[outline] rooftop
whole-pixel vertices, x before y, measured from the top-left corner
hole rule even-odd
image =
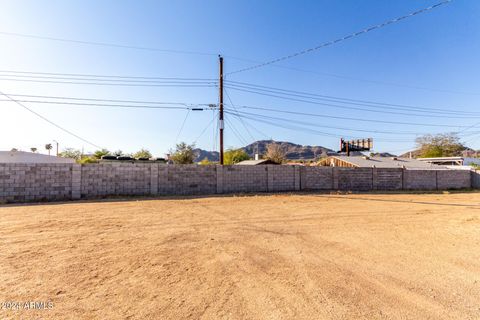
[[[377,157],[355,156],[331,156],[319,162],[322,165],[331,166],[333,162],[337,166],[365,167],[392,168],[401,168],[403,167],[412,169],[416,168],[421,169],[435,168],[435,169],[439,168],[438,166],[422,161],[415,159],[404,158],[390,157]]]

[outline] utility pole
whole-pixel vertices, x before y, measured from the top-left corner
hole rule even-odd
[[[224,124],[224,120],[223,107],[224,109],[223,100],[223,57],[219,55],[219,127],[220,133],[219,131],[220,141],[219,140],[220,148],[220,164],[224,166],[224,151],[223,138]]]
[[[56,140],[52,140],[56,143],[56,155],[58,158],[59,152],[59,144]]]

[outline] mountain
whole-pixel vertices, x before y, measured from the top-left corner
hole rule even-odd
[[[261,140],[248,145],[243,148],[252,159],[257,153],[260,155],[265,154],[268,144],[276,144],[281,146],[285,150],[287,159],[290,160],[311,160],[326,156],[330,154],[337,154],[334,150],[320,146],[305,146],[292,143],[288,142],[269,140]]]
[[[194,162],[199,162],[205,159],[205,158],[213,162],[218,162],[219,160],[219,152],[215,151],[208,151],[201,149],[197,148],[193,150],[195,157]]]
[[[334,150],[320,146],[305,146],[283,141],[265,140],[257,141],[242,148],[252,159],[257,153],[260,155],[265,154],[268,144],[279,144],[286,152],[286,156],[288,160],[311,160],[337,153]],[[208,151],[200,149],[193,149],[196,156],[194,161],[199,162],[206,158],[211,161],[219,161],[219,152],[215,151]]]
[[[396,157],[398,156],[387,152],[383,152],[381,153],[370,153],[369,156],[374,157]]]

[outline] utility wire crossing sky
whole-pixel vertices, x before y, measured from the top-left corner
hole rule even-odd
[[[478,4],[446,0],[417,9],[415,0],[389,5],[380,1],[331,3],[324,1],[294,5],[267,1],[256,5],[254,17],[248,10],[254,2],[214,5],[210,2],[156,3],[145,2],[141,5],[86,2],[73,2],[56,6],[47,0],[42,6],[33,1],[22,0],[8,5],[0,17],[5,18],[0,31],[0,40],[6,50],[0,53],[1,112],[7,117],[20,120],[3,125],[0,149],[40,147],[54,140],[61,140],[63,147],[133,151],[145,147],[160,156],[180,141],[194,142],[203,149],[217,149],[218,68],[216,52],[222,52],[226,62],[225,103],[226,146],[240,147],[260,139],[272,139],[336,148],[339,138],[375,138],[377,151],[399,152],[413,149],[415,137],[430,133],[454,132],[477,148],[480,134],[480,114],[475,107],[479,93],[471,81],[479,71],[477,65],[464,67],[480,50],[475,34],[480,26],[474,17],[480,8]],[[59,13],[71,22],[67,25],[61,18],[36,25],[28,18],[37,12],[52,17]],[[224,16],[225,12],[238,12],[237,16],[217,20],[207,19],[212,15]],[[80,19],[88,14],[91,22],[88,26]],[[310,45],[322,38],[331,38],[316,46]],[[152,43],[155,38],[155,45],[131,44],[137,42]],[[456,47],[448,46],[447,40],[456,41]],[[284,53],[304,47],[294,53]]]

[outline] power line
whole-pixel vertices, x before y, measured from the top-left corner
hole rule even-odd
[[[392,114],[409,116],[435,118],[457,118],[464,119],[479,118],[480,115],[475,116],[471,115],[460,116],[452,115],[445,115],[425,114],[411,113],[391,111],[379,110],[375,110],[358,107],[356,107],[327,103],[320,102],[290,97],[291,96],[283,96],[276,94],[272,94],[258,91],[254,90],[249,90],[229,85],[228,84],[227,88],[239,91],[277,98],[286,100],[299,102],[330,107],[344,109],[363,111],[375,113],[388,114]],[[371,106],[375,108],[379,108],[379,106]]]
[[[107,78],[131,79],[138,79],[161,80],[199,80],[212,81],[216,81],[216,79],[208,78],[190,78],[168,77],[159,77],[137,76],[113,75],[86,74],[72,73],[64,73],[42,72],[25,71],[7,70],[0,70],[0,73],[28,74],[31,75],[42,75],[61,76],[84,77]]]
[[[216,84],[215,80],[190,80],[179,78],[171,80],[140,80],[120,79],[116,79],[107,78],[109,79],[99,78],[93,78],[71,77],[48,76],[34,75],[16,75],[8,74],[8,75],[0,73],[0,77],[13,77],[13,79],[21,78],[18,80],[26,79],[33,80],[40,79],[67,80],[70,81],[97,81],[101,82],[122,83],[131,83],[164,84]]]
[[[301,115],[318,117],[334,119],[349,120],[363,122],[379,123],[394,124],[408,125],[415,126],[443,127],[456,128],[463,128],[468,126],[457,125],[459,126],[444,124],[430,124],[420,123],[406,122],[394,121],[378,120],[370,119],[356,118],[337,116],[326,115],[320,114],[300,112],[293,111],[281,110],[271,108],[248,106],[244,105],[242,106],[236,106],[239,108],[244,108],[260,110],[289,114]]]
[[[375,101],[356,99],[320,94],[298,91],[255,84],[233,81],[226,81],[229,83],[241,88],[254,89],[258,91],[263,91],[292,96],[305,97],[325,101],[350,104],[380,108],[386,108],[396,110],[404,110],[421,112],[449,114],[467,114],[471,115],[475,114],[480,115],[480,112],[475,112],[455,111],[439,108],[433,108],[400,104],[388,103]]]
[[[207,125],[201,132],[197,138],[193,141],[194,144],[201,138],[206,131],[214,122],[216,118],[217,115],[218,117],[218,112],[216,113],[212,119]]]
[[[119,48],[149,51],[178,54],[195,55],[212,56],[216,56],[216,53],[212,53],[193,51],[166,49],[155,48],[153,47],[136,46],[119,44],[102,42],[87,41],[70,39],[53,37],[35,35],[19,33],[0,31],[0,34],[10,36],[29,38],[62,42],[79,44],[86,45],[98,46]]]
[[[242,118],[239,118],[240,121],[243,126],[247,132],[250,136],[253,142],[255,139],[250,131],[244,122]],[[224,90],[225,93],[227,97],[230,102],[232,107],[236,110],[234,111],[238,111],[229,94],[227,90]]]
[[[235,71],[226,74],[234,74],[251,70],[259,68],[282,61],[289,59],[315,51],[325,47],[333,45],[358,36],[380,28],[399,22],[403,20],[426,12],[451,2],[451,0],[445,0],[431,6],[418,10],[406,15],[398,17],[376,25],[367,28],[362,30],[334,40],[332,41],[326,42],[314,47],[307,49],[285,56],[245,68]]]
[[[0,95],[1,94],[6,97],[13,102],[30,112],[59,129],[69,134],[86,143],[99,149],[103,148],[87,140],[68,130],[64,128],[50,120],[40,114],[29,108],[20,102],[19,102],[12,98],[8,95],[0,91]]]
[[[225,122],[229,125],[232,130],[232,131],[237,138],[242,144],[247,145],[248,143],[235,127],[231,121],[229,121],[229,119],[225,117]]]
[[[167,102],[139,100],[126,100],[110,99],[88,98],[71,97],[63,96],[56,96],[34,95],[16,94],[12,94],[8,93],[9,96],[14,97],[40,98],[51,99],[63,100],[84,101],[107,102],[124,103],[145,104],[149,104],[172,105],[195,106],[211,106],[211,104],[203,103],[198,103],[192,104],[194,103],[178,102]]]
[[[189,109],[187,112],[185,117],[183,121],[179,130],[175,139],[175,144],[177,144],[178,140],[179,137],[184,127],[191,110]]]
[[[263,119],[260,119],[255,117],[251,117],[243,115],[238,116],[244,117],[253,121],[271,125],[272,126],[283,128],[291,130],[298,132],[303,132],[322,136],[335,137],[335,138],[339,136],[338,134],[334,134],[327,132],[302,127],[289,124],[282,124]],[[376,139],[377,141],[400,142],[409,142],[412,140],[389,139]],[[355,139],[360,138],[352,136],[349,138]],[[346,136],[348,135],[340,134],[342,136]],[[233,112],[227,112],[231,114]]]
[[[0,78],[1,81],[12,81],[29,82],[44,83],[67,84],[93,85],[108,86],[120,86],[143,87],[216,87],[216,85],[213,81],[212,83],[198,84],[194,83],[190,84],[149,84],[127,83],[114,83],[116,82],[108,83],[89,82],[69,81],[62,81],[44,80],[22,79]]]
[[[412,89],[428,91],[436,92],[440,92],[453,94],[470,95],[479,95],[479,93],[459,91],[446,89],[433,88],[420,86],[416,86],[408,84],[397,83],[384,81],[361,78],[344,75],[308,70],[300,68],[283,65],[276,64],[272,64],[271,66],[277,68],[303,73],[313,74],[319,76],[330,77],[342,79],[351,80],[359,82],[363,82],[388,86],[408,88]],[[259,64],[263,62],[257,60],[247,59],[229,56],[224,56],[227,58],[243,61]]]
[[[121,108],[146,109],[159,109],[182,110],[190,110],[194,109],[199,110],[204,108],[195,108],[193,105],[189,106],[159,106],[137,105],[111,104],[99,103],[87,103],[75,102],[51,101],[29,100],[25,100],[17,100],[15,101],[26,103],[54,104],[59,105],[68,105],[90,107],[98,107]],[[12,100],[6,99],[0,99],[0,101],[10,101]]]
[[[332,126],[309,122],[296,120],[289,118],[284,118],[268,116],[261,114],[247,112],[243,112],[239,111],[238,114],[241,115],[246,115],[268,119],[272,120],[276,120],[293,123],[301,124],[309,126],[319,127],[333,129],[337,129],[351,131],[356,131],[360,132],[385,134],[406,135],[417,135],[421,134],[417,132],[393,131],[371,130],[360,129],[341,127]]]

